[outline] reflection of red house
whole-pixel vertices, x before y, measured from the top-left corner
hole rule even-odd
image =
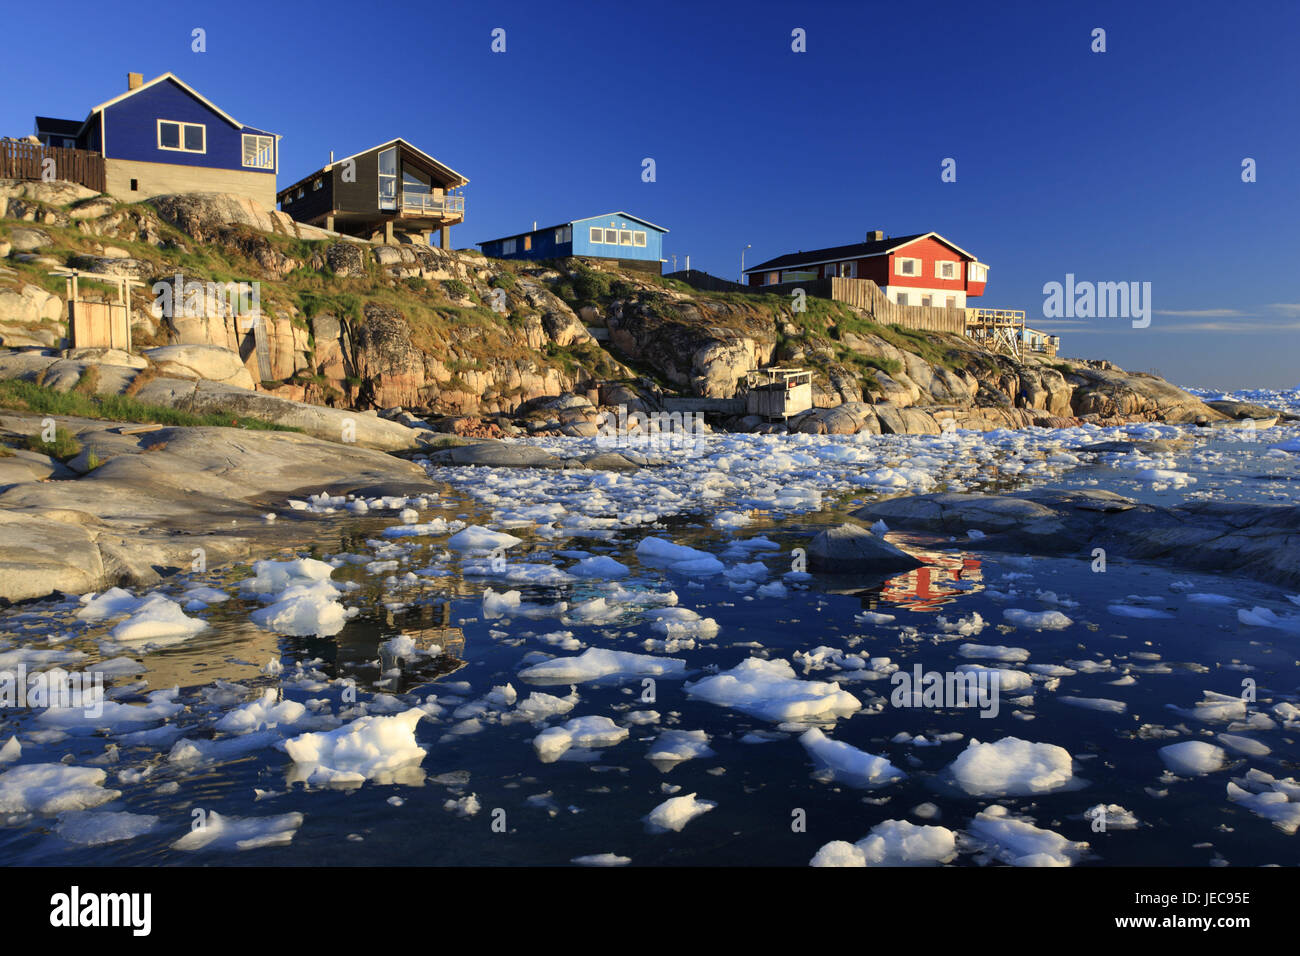
[[[913,555],[926,563],[921,567],[889,579],[869,597],[875,600],[870,606],[889,604],[916,611],[934,611],[951,602],[959,595],[980,589],[970,584],[978,585],[982,582],[981,559],[967,555],[939,552],[910,550]],[[963,586],[952,586],[961,581]]]

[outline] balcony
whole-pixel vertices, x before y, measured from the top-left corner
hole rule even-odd
[[[464,220],[464,196],[436,196],[432,194],[402,191],[400,212],[403,217],[420,218],[428,218],[444,220]]]

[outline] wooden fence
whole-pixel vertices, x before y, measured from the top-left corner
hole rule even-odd
[[[0,141],[0,178],[38,181],[50,179],[75,182],[101,193],[106,192],[106,184],[104,159],[101,153],[69,148],[47,147],[36,144],[12,141]],[[52,164],[47,166],[46,160],[53,160]]]
[[[867,279],[830,277],[752,287],[748,290],[757,294],[772,293],[788,297],[795,289],[802,289],[807,296],[834,300],[844,303],[868,313],[875,322],[882,325],[896,324],[905,328],[963,335],[966,331],[966,310],[961,308],[898,305],[890,300],[874,281]]]

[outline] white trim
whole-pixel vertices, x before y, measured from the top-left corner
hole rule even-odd
[[[158,150],[181,152],[192,154],[206,154],[207,139],[206,132],[206,124],[156,118],[156,141]],[[161,127],[164,123],[179,126],[179,136],[178,141],[180,145],[176,147],[165,146],[162,142],[161,135]],[[185,147],[185,127],[196,127],[202,130],[203,138],[203,148],[195,150]]]
[[[93,108],[87,118],[96,112],[100,112],[128,98],[152,87],[165,80],[171,80],[234,126],[242,129],[244,125],[222,110],[209,100],[200,94],[169,71],[152,80],[107,101]]]
[[[962,264],[960,260],[934,260],[935,272],[935,278],[940,280],[949,281],[962,281],[960,265]],[[946,265],[952,266],[952,275],[944,275],[942,267]]]
[[[604,244],[604,229],[600,226],[589,226],[589,244]]]
[[[627,213],[623,211],[616,211],[611,213],[590,217],[585,217],[570,221],[570,224],[575,223],[580,223],[600,219],[604,219],[621,217],[641,223],[663,233],[668,233],[669,230],[636,216]]]
[[[914,243],[933,237],[959,253],[968,260],[978,261],[975,257],[935,232],[931,231],[900,243],[888,247],[879,252],[867,255],[859,255],[851,257],[857,260],[873,258],[893,253]],[[782,266],[777,268],[796,268],[801,269],[836,262],[844,261],[843,256],[807,262],[799,261],[788,266]],[[765,264],[761,263],[746,270],[744,274],[769,270],[764,268]]]
[[[461,180],[459,184],[446,188],[460,188],[470,181],[462,175],[406,141],[399,137],[377,146],[362,150],[343,159],[337,160],[324,168],[328,169],[373,151],[377,152],[400,143],[448,174],[453,178]]]
[[[903,257],[895,256],[894,264],[896,276],[904,276],[912,278],[923,278],[923,260],[915,257]],[[905,272],[902,267],[904,262],[913,262],[917,264],[917,270],[910,272]]]

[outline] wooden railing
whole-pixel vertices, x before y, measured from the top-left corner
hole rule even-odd
[[[0,143],[0,178],[38,181],[51,179],[75,182],[101,193],[106,192],[106,183],[104,158],[100,153],[76,149],[46,146],[3,139]]]
[[[464,196],[436,196],[429,194],[403,192],[401,200],[402,212],[423,216],[464,217]]]

